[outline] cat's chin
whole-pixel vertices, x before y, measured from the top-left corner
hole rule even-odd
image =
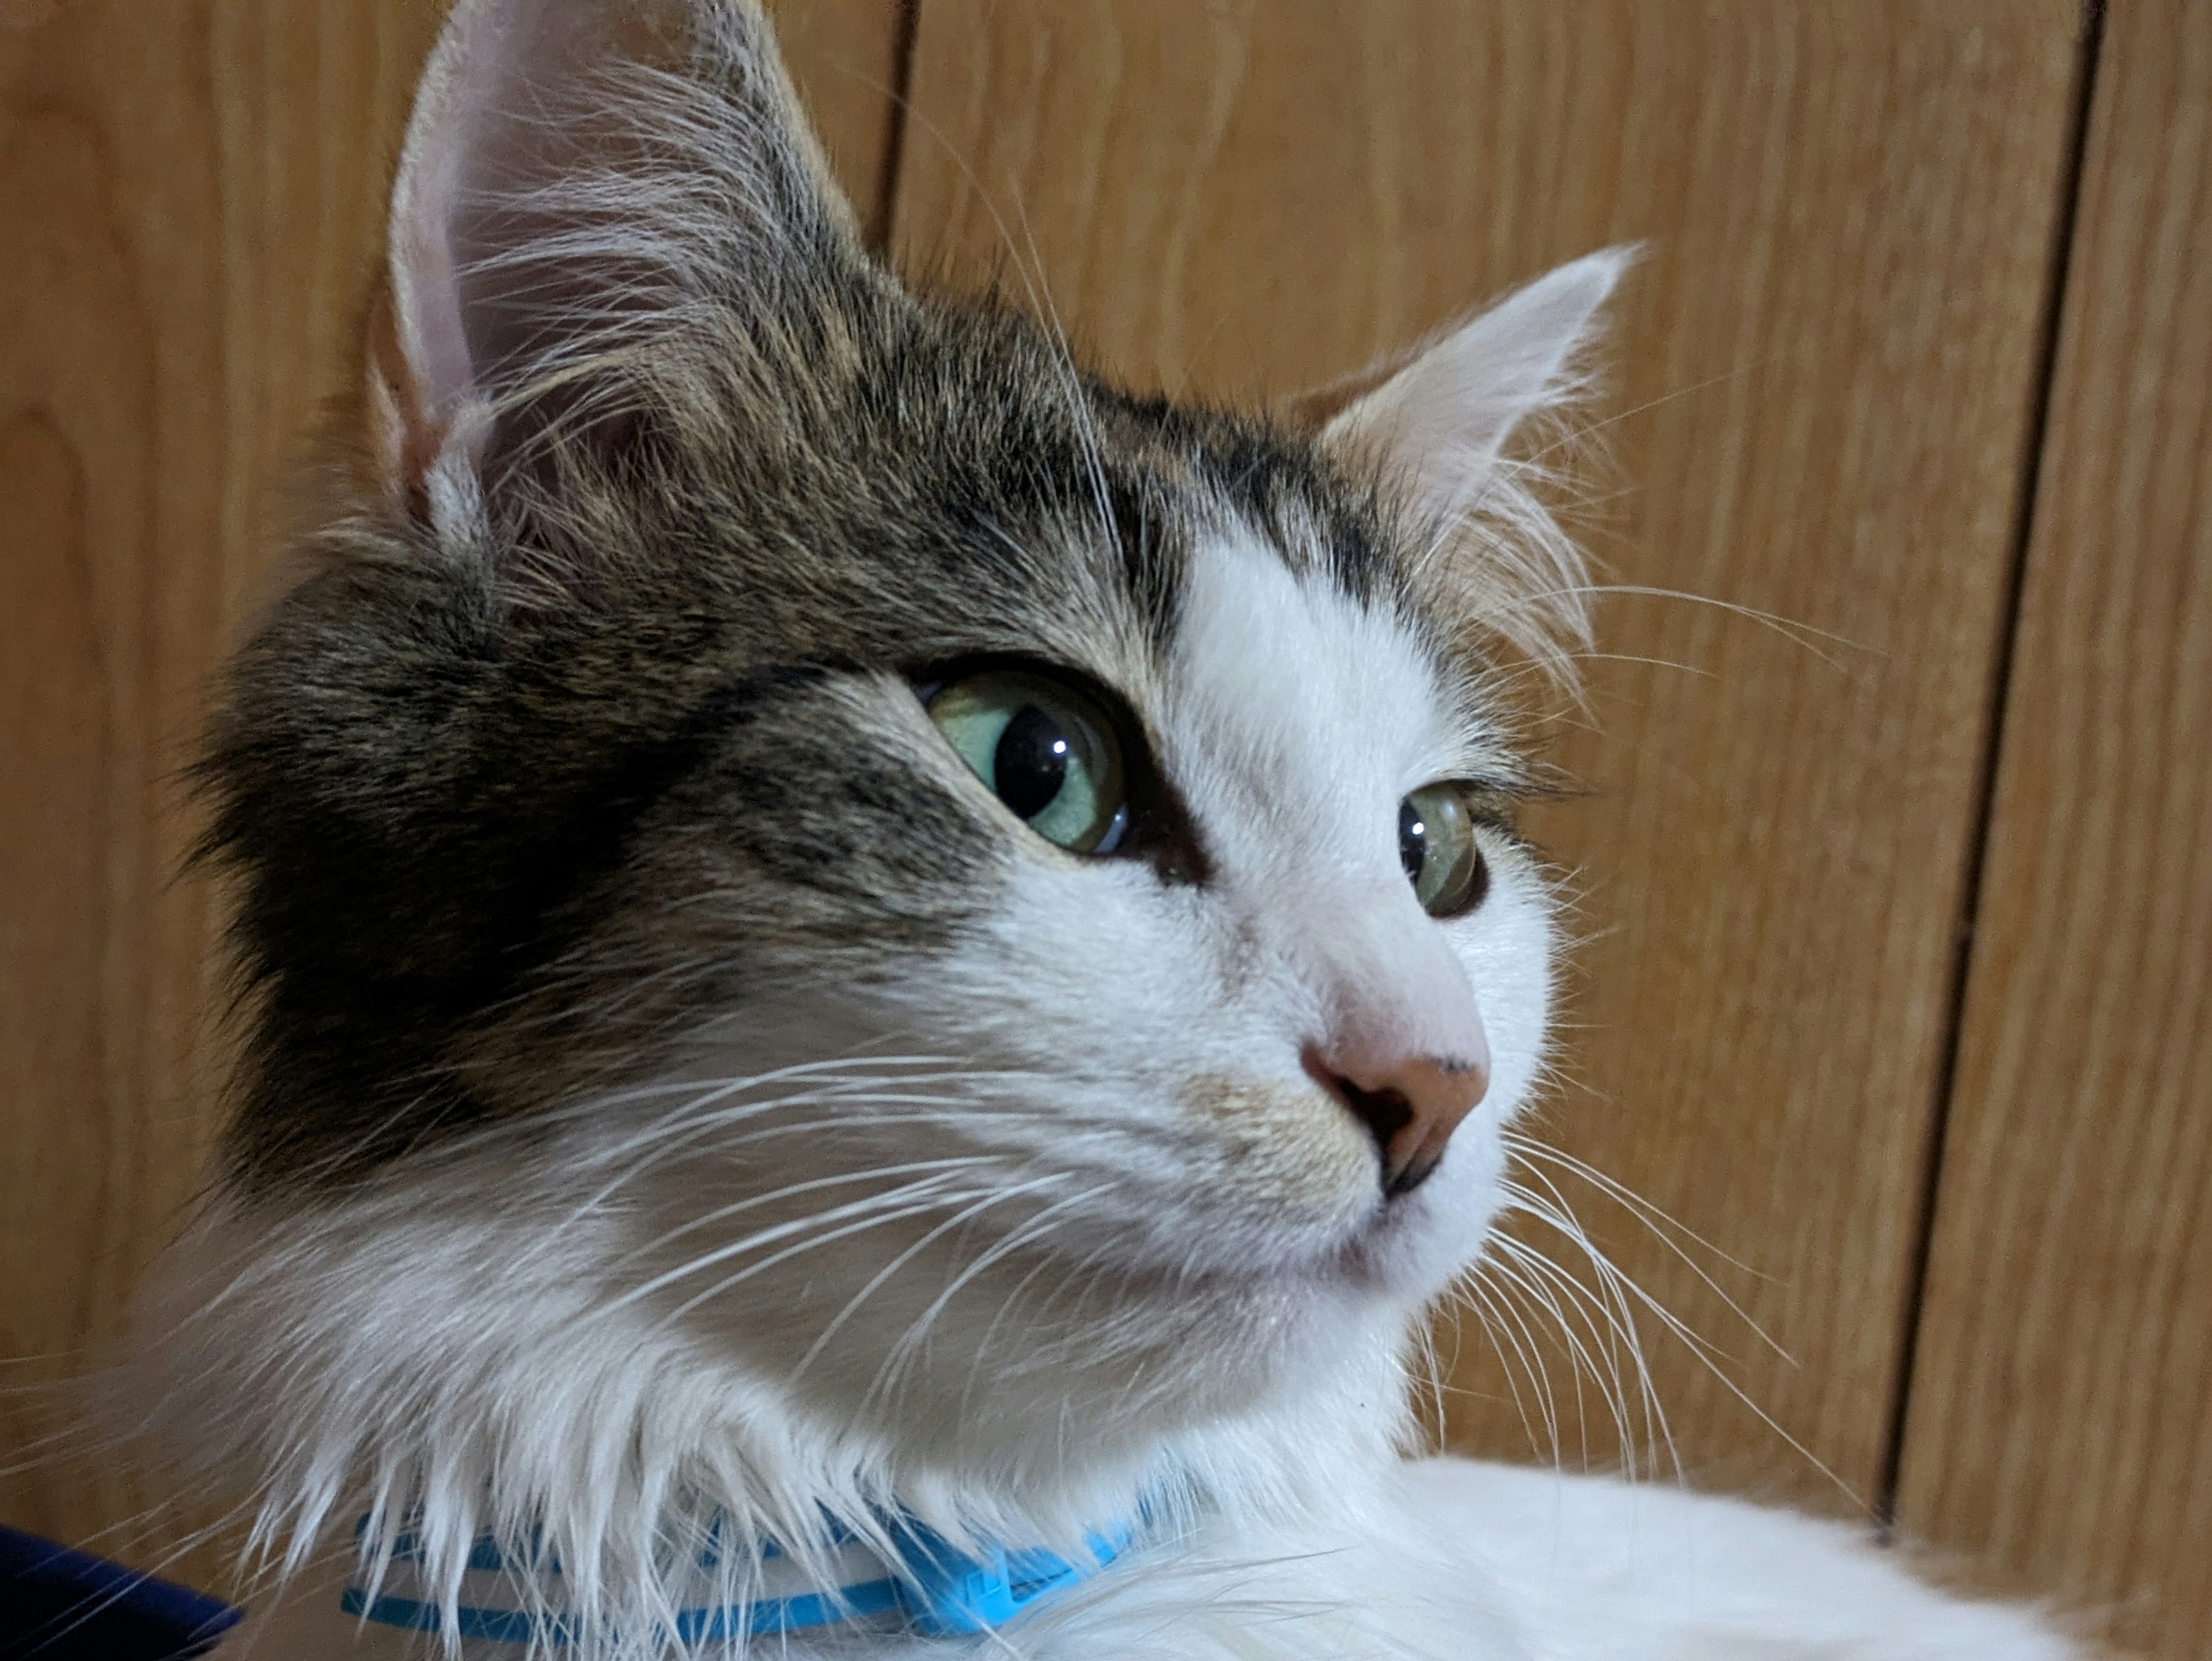
[[[1067,1331],[1042,1340],[1034,1358],[994,1369],[989,1389],[916,1396],[909,1414],[873,1427],[891,1441],[965,1469],[1007,1458],[1005,1469],[1038,1469],[1064,1459],[1105,1469],[1150,1464],[1164,1447],[1235,1445],[1239,1463],[1267,1473],[1294,1442],[1321,1454],[1346,1443],[1389,1444],[1400,1433],[1407,1389],[1405,1364],[1431,1304],[1480,1257],[1498,1206],[1498,1153],[1470,1144],[1422,1190],[1375,1208],[1328,1249],[1286,1258],[1168,1273],[1085,1265],[1098,1281],[1119,1281],[1122,1300],[1106,1305],[1092,1288]]]
[[[1503,1202],[1504,1152],[1495,1129],[1486,1121],[1456,1140],[1431,1177],[1412,1193],[1375,1207],[1312,1273],[1316,1281],[1412,1312],[1440,1295],[1479,1259]]]
[[[1365,1295],[1401,1306],[1417,1305],[1437,1296],[1476,1255],[1488,1226],[1469,1232],[1457,1219],[1440,1219],[1434,1212],[1414,1203],[1401,1203],[1380,1208],[1368,1224],[1353,1234],[1318,1274],[1317,1278],[1340,1283],[1355,1295]]]
[[[805,1280],[748,1284],[740,1300],[677,1307],[677,1329],[736,1377],[774,1382],[782,1409],[813,1420],[824,1437],[855,1436],[937,1469],[996,1469],[1005,1482],[1019,1473],[1144,1461],[1168,1441],[1334,1399],[1349,1386],[1370,1420],[1404,1393],[1399,1360],[1430,1303],[1478,1258],[1500,1204],[1504,1153],[1492,1117],[1468,1125],[1430,1179],[1409,1195],[1349,1204],[1346,1220],[1324,1232],[1305,1219],[1224,1232],[1196,1225],[1179,1241],[1174,1217],[1200,1197],[1179,1196],[1141,1236],[1121,1231],[1113,1214],[1077,1220],[1050,1234],[1012,1218],[989,1236],[969,1237],[937,1228],[935,1214],[810,1250]]]

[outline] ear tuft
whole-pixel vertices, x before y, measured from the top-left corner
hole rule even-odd
[[[827,260],[863,262],[856,224],[801,113],[764,19],[753,0],[458,0],[420,82],[390,210],[386,283],[367,340],[373,447],[392,487],[412,494],[441,458],[480,466],[524,395],[560,384],[560,412],[571,415],[599,392],[590,375],[671,316],[708,301],[767,312]]]
[[[1503,453],[1512,437],[1532,420],[1570,407],[1589,390],[1584,365],[1607,301],[1638,252],[1633,247],[1615,247],[1562,265],[1412,351],[1307,394],[1287,407],[1289,419],[1316,432],[1322,446],[1354,465],[1380,465],[1404,493],[1405,505],[1443,572],[1430,587],[1457,588],[1457,609],[1566,678],[1568,652],[1588,641],[1583,563],[1557,523],[1530,490],[1532,465],[1508,461]]]

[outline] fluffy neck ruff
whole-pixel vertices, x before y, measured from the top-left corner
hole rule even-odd
[[[738,1642],[770,1634],[848,1635],[854,1631],[953,1637],[995,1629],[1077,1585],[1112,1562],[1136,1536],[1138,1524],[1093,1536],[1084,1555],[1073,1561],[1041,1550],[1011,1553],[1000,1547],[973,1558],[908,1518],[886,1518],[878,1540],[831,1530],[802,1553],[774,1542],[740,1541],[717,1526],[687,1550],[665,1552],[664,1581],[672,1608],[655,1636],[665,1647]],[[576,1637],[561,1566],[539,1539],[506,1542],[488,1534],[472,1542],[459,1600],[411,1531],[393,1541],[390,1553],[358,1565],[340,1598],[341,1611],[372,1625],[538,1649],[569,1646]],[[363,1518],[357,1533],[381,1532],[375,1518]],[[833,1570],[827,1579],[810,1561],[819,1558]]]
[[[609,1309],[587,1221],[515,1239],[512,1220],[423,1204],[411,1196],[404,1228],[391,1205],[294,1209],[219,1205],[183,1241],[149,1311],[146,1378],[133,1390],[133,1415],[212,1488],[257,1486],[248,1564],[286,1579],[334,1552],[378,1585],[404,1543],[419,1599],[447,1612],[461,1607],[471,1552],[487,1537],[557,1559],[568,1655],[623,1661],[686,1652],[679,1615],[703,1600],[739,1605],[763,1596],[769,1545],[819,1585],[840,1585],[840,1541],[897,1555],[896,1526],[922,1528],[967,1558],[1039,1550],[1075,1563],[1097,1560],[1096,1542],[1141,1517],[1147,1537],[1175,1537],[1210,1516],[1259,1521],[1357,1511],[1397,1453],[1407,1433],[1404,1310],[1374,1310],[1364,1342],[1312,1347],[1329,1359],[1257,1381],[1242,1408],[1183,1416],[1107,1402],[1076,1413],[1050,1458],[1018,1450],[919,1461],[882,1433],[824,1421],[787,1389],[750,1377],[637,1304]],[[688,1566],[714,1541],[720,1578],[702,1591]]]

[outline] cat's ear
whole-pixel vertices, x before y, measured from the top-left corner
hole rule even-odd
[[[714,300],[769,310],[801,288],[823,261],[861,262],[859,230],[797,102],[766,24],[752,0],[458,0],[421,81],[390,207],[387,277],[368,319],[366,412],[377,464],[389,486],[413,492],[441,458],[480,467],[528,404],[538,420],[590,411],[595,376],[618,365],[625,350],[669,316]]]
[[[1574,652],[1588,642],[1587,576],[1580,553],[1530,484],[1544,470],[1506,462],[1504,451],[1516,432],[1533,417],[1571,404],[1588,388],[1583,365],[1600,329],[1601,310],[1637,251],[1616,247],[1559,267],[1418,349],[1290,401],[1281,414],[1352,466],[1381,468],[1410,512],[1419,545],[1413,575],[1441,618],[1455,626],[1504,642],[1543,666],[1559,684],[1572,684]]]
[[[1388,465],[1403,474],[1418,511],[1440,523],[1454,522],[1467,513],[1488,487],[1509,438],[1531,416],[1570,399],[1579,388],[1578,366],[1598,331],[1600,313],[1620,277],[1637,257],[1634,249],[1615,247],[1559,267],[1416,349],[1287,401],[1283,412],[1293,424],[1316,433],[1324,448]]]

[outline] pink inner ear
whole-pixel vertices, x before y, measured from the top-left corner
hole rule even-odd
[[[390,427],[378,449],[419,485],[422,470],[458,442],[501,448],[575,412],[618,402],[618,373],[593,376],[658,315],[684,309],[710,289],[771,300],[797,289],[776,279],[786,262],[862,256],[849,207],[838,197],[758,12],[731,0],[458,0],[420,86],[393,195],[389,231],[390,350],[373,337],[371,355],[385,397],[371,399]],[[746,283],[731,266],[757,263],[762,281]]]
[[[616,54],[615,15],[607,0],[459,0],[418,90],[392,204],[388,255],[397,338],[407,370],[401,417],[420,435],[445,434],[494,364],[483,361],[497,332],[489,326],[503,310],[500,295],[471,295],[471,259],[503,251],[486,226],[505,227],[510,237],[522,222],[507,204],[556,179],[581,159],[562,101],[581,76]],[[471,330],[471,307],[491,312]],[[545,274],[525,272],[512,281],[521,286]]]
[[[385,374],[399,431],[383,445],[384,453],[404,468],[411,485],[435,459],[459,407],[477,386],[454,253],[453,218],[462,195],[466,162],[479,141],[482,106],[514,88],[512,29],[504,0],[459,0],[419,87],[394,191],[388,226],[388,259],[392,336],[402,362]]]
[[[1394,460],[1409,472],[1418,493],[1435,513],[1455,513],[1481,489],[1513,431],[1534,412],[1573,393],[1575,362],[1595,330],[1597,314],[1633,255],[1615,248],[1558,268],[1401,361],[1403,366],[1382,379],[1370,370],[1320,390],[1322,396],[1372,376],[1381,380],[1343,406],[1322,429],[1323,442]]]
[[[445,205],[451,198],[451,152],[434,158],[435,178],[410,179],[405,196],[395,201],[391,229],[391,277],[398,341],[412,386],[408,390],[422,406],[410,413],[423,429],[442,427],[475,382],[462,316]]]

